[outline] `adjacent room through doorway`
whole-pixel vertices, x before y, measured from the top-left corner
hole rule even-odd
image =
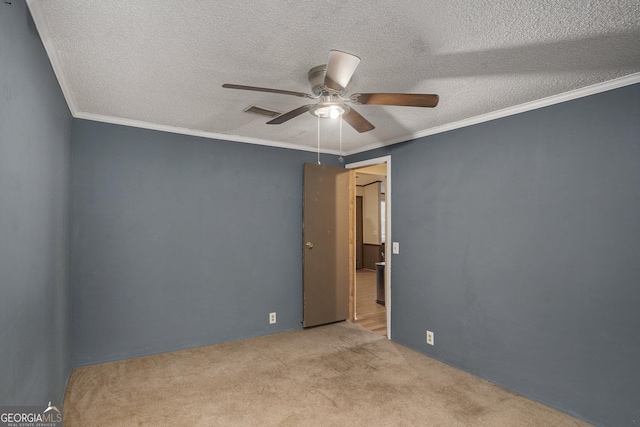
[[[355,212],[354,228],[356,260],[355,265],[355,322],[364,328],[383,336],[388,336],[388,327],[387,298],[389,293],[388,280],[386,246],[388,225],[386,200],[387,196],[387,164],[386,159],[375,159],[355,169]]]

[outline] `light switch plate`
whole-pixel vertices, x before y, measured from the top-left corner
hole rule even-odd
[[[395,254],[399,254],[399,242],[393,242],[392,249],[392,253]]]

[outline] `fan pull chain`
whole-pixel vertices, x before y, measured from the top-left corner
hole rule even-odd
[[[342,162],[343,164],[344,160],[342,156],[343,151],[342,146],[342,118],[340,117],[338,117],[339,123],[339,142],[340,146],[339,151],[339,157],[338,159],[341,164]]]
[[[317,161],[318,165],[321,165],[320,158],[320,118],[318,115],[317,120],[317,124],[318,122],[317,129],[317,136],[318,134],[317,141]]]

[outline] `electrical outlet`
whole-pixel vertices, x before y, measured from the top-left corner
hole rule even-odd
[[[432,345],[434,345],[434,333],[431,331],[426,330],[426,340],[427,344]]]
[[[271,312],[269,315],[269,323],[271,324],[275,324],[276,322],[276,312]]]

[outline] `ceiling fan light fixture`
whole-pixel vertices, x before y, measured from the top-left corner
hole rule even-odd
[[[336,119],[342,116],[349,111],[349,107],[343,105],[335,104],[319,104],[311,108],[311,113],[316,116],[320,118],[325,118]]]

